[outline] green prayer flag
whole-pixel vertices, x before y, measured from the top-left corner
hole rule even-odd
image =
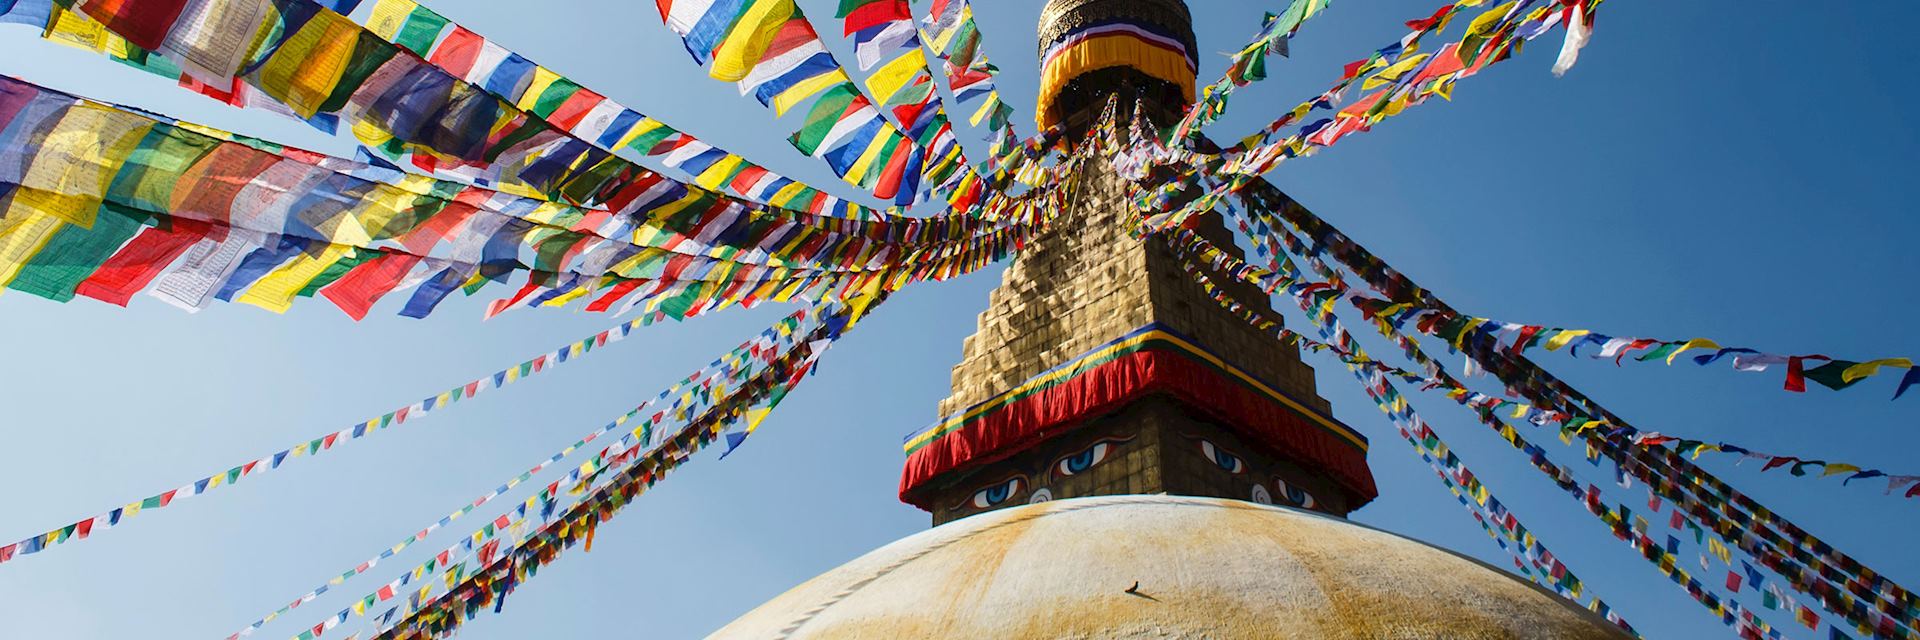
[[[637,136],[629,143],[627,147],[648,156],[657,155],[655,148],[659,147],[671,137],[679,134],[678,131],[664,125],[658,125]],[[663,149],[660,153],[664,153]]]
[[[183,175],[204,157],[222,144],[218,139],[183,130],[171,124],[155,124],[127,158],[109,186],[106,199],[145,211],[171,211],[173,207],[173,194]]]
[[[803,153],[810,156],[814,155],[827,136],[860,96],[858,88],[850,83],[842,83],[831,88],[821,94],[805,118],[803,127],[790,138],[793,145]]]
[[[1637,361],[1646,361],[1661,358],[1672,352],[1680,346],[1676,343],[1669,342],[1662,344],[1658,347],[1636,358]]]
[[[1818,367],[1811,368],[1804,371],[1804,377],[1833,390],[1841,390],[1856,384],[1866,378],[1857,378],[1851,381],[1845,380],[1843,375],[1845,370],[1860,363],[1842,360],[1834,360]]]
[[[558,108],[582,89],[580,85],[564,77],[560,77],[542,91],[536,99],[531,111],[542,118],[550,117]]]
[[[382,252],[357,248],[350,250],[350,254],[331,264],[297,293],[298,297],[311,297],[322,288],[342,278],[353,269],[374,259],[384,254]]]
[[[334,113],[345,107],[352,95],[364,85],[374,72],[391,60],[397,54],[398,49],[371,32],[363,30],[359,33],[354,49],[349,56],[340,81],[319,108],[318,113]]]
[[[416,5],[395,37],[394,42],[412,51],[423,58],[429,55],[432,45],[449,23],[448,19],[425,7]]]
[[[144,215],[108,203],[99,212],[91,229],[69,224],[64,226],[25,264],[7,288],[62,302],[72,299],[79,284],[88,278],[126,242],[142,228],[140,220]]]

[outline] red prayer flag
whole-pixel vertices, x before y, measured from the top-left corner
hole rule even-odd
[[[239,77],[232,78],[225,86],[217,86],[208,84],[190,75],[182,74],[179,80],[179,86],[186,89],[229,105],[237,107],[246,107],[246,101],[244,91],[245,85]]]
[[[152,50],[159,49],[187,3],[187,0],[90,0],[80,4],[79,10],[102,24],[108,29],[143,49]]]
[[[489,304],[483,316],[483,320],[492,318],[507,309],[516,306],[541,288],[542,273],[534,272],[529,272],[526,284],[509,297],[496,300]]]
[[[469,74],[482,49],[485,39],[457,24],[453,28],[431,54],[429,61],[456,77],[464,78]]]
[[[364,320],[373,304],[396,287],[422,258],[417,255],[402,253],[387,253],[351,270],[338,280],[322,289],[320,293],[356,321]]]
[[[850,35],[867,28],[891,22],[911,19],[911,10],[906,0],[867,0],[865,5],[846,10],[843,4],[845,34]]]
[[[582,88],[577,91],[559,106],[555,110],[548,119],[550,123],[556,125],[563,130],[572,131],[591,111],[599,103],[604,102],[606,98],[590,90]]]
[[[156,227],[144,230],[103,264],[76,288],[76,294],[124,307],[133,295],[145,287],[170,264],[195,243],[209,235],[214,229],[209,223],[175,218],[169,228]]]
[[[456,196],[456,200],[431,217],[428,221],[397,239],[408,251],[419,254],[427,253],[436,245],[461,226],[466,219],[478,211],[478,202],[482,202],[492,193],[477,189],[469,189]]]
[[[909,160],[915,155],[908,146],[903,145],[895,149],[893,157],[889,159],[875,188],[875,196],[884,199],[892,199],[898,194],[903,182],[904,175]]]
[[[1791,392],[1804,393],[1806,389],[1804,374],[1803,357],[1789,357],[1788,370],[1784,388]]]
[[[1734,593],[1739,593],[1742,582],[1742,577],[1735,572],[1729,571],[1726,581],[1726,585],[1728,590]]]
[[[630,279],[621,281],[613,286],[608,293],[595,300],[585,308],[590,312],[605,312],[614,304],[640,286],[646,282],[638,279]]]

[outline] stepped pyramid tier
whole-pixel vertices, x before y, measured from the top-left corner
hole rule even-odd
[[[979,512],[1041,500],[1096,495],[1168,493],[1292,504],[1342,516],[1375,497],[1364,437],[1330,417],[1330,405],[1316,394],[1313,371],[1300,362],[1297,351],[1222,309],[1181,269],[1170,249],[1155,240],[1129,237],[1123,226],[1125,206],[1122,180],[1096,161],[1081,173],[1079,197],[1053,231],[1029,245],[1004,274],[953,372],[952,394],[938,406],[941,419],[908,439],[909,456],[899,489],[903,500],[932,512],[936,524]],[[1232,237],[1216,217],[1199,219],[1199,232],[1229,247]],[[1257,302],[1265,295],[1249,285],[1227,285],[1237,299]]]

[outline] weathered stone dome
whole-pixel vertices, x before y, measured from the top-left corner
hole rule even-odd
[[[728,639],[1070,638],[1075,640],[1169,638],[1246,639],[1329,638],[1499,638],[1614,639],[1626,637],[1600,617],[1485,564],[1418,542],[1320,514],[1231,500],[1164,496],[1112,496],[1044,502],[970,517],[897,541],[807,582],[759,607],[710,637]]]

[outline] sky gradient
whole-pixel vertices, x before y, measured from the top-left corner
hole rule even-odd
[[[1652,2],[1620,0],[1605,5],[1592,46],[1565,79],[1549,74],[1557,39],[1459,85],[1452,102],[1435,101],[1272,174],[1280,187],[1460,310],[1504,320],[1664,338],[1712,337],[1725,344],[1855,359],[1918,355],[1914,201],[1919,89],[1886,69],[1909,56],[1905,26],[1920,20],[1916,3]],[[17,293],[0,296],[0,539],[15,540],[365,419],[605,329],[618,319],[571,310],[519,310],[481,322],[497,286],[471,298],[452,298],[427,320],[398,318],[391,299],[358,324],[323,302],[304,300],[283,316],[227,303],[190,315],[141,295],[126,310],[85,299],[64,305]],[[0,566],[0,638],[221,638],[515,475],[697,368],[790,309],[767,308],[651,327],[573,364],[331,453],[134,520],[121,528]],[[1000,273],[997,267],[956,281],[911,287],[848,336],[746,446],[723,462],[703,453],[599,530],[593,553],[570,552],[462,633],[463,638],[699,637],[805,579],[927,526],[927,515],[896,500],[901,436],[930,421],[961,348]],[[781,140],[796,127],[696,69],[649,3],[590,0],[429,2],[433,9],[597,91],[786,174],[823,185],[835,179]],[[1545,353],[1537,360],[1644,429],[1905,473],[1920,473],[1915,397],[1891,403],[1892,381],[1881,377],[1843,392],[1782,393],[1780,373],[1581,360]],[[1413,403],[1491,488],[1588,584],[1651,638],[1726,637],[1726,630],[1448,399],[1409,391]],[[1910,551],[1920,501],[1882,495],[1878,481],[1852,486],[1703,457],[1703,467],[1908,587],[1920,582],[1920,555]],[[0,24],[0,74],[336,154],[352,147],[270,114],[230,109],[99,57],[40,41],[31,29]],[[1333,361],[1308,355],[1337,417],[1368,435],[1382,496],[1353,519],[1506,566],[1507,562]],[[1404,21],[1432,13],[1432,1],[1339,2],[1292,41],[1293,58],[1271,61],[1272,80],[1240,91],[1213,135],[1233,140],[1334,81],[1341,65],[1401,36]],[[986,45],[1023,133],[1032,131],[1038,1],[976,3]],[[1193,0],[1205,82],[1281,2]],[[376,570],[256,635],[288,638],[392,577]],[[837,33],[831,0],[800,0],[825,33]],[[1543,432],[1537,438],[1559,461],[1607,478]],[[444,534],[385,566],[396,572],[451,541]],[[1790,638],[1813,635],[1776,615]],[[1613,499],[1644,505],[1640,487]]]

